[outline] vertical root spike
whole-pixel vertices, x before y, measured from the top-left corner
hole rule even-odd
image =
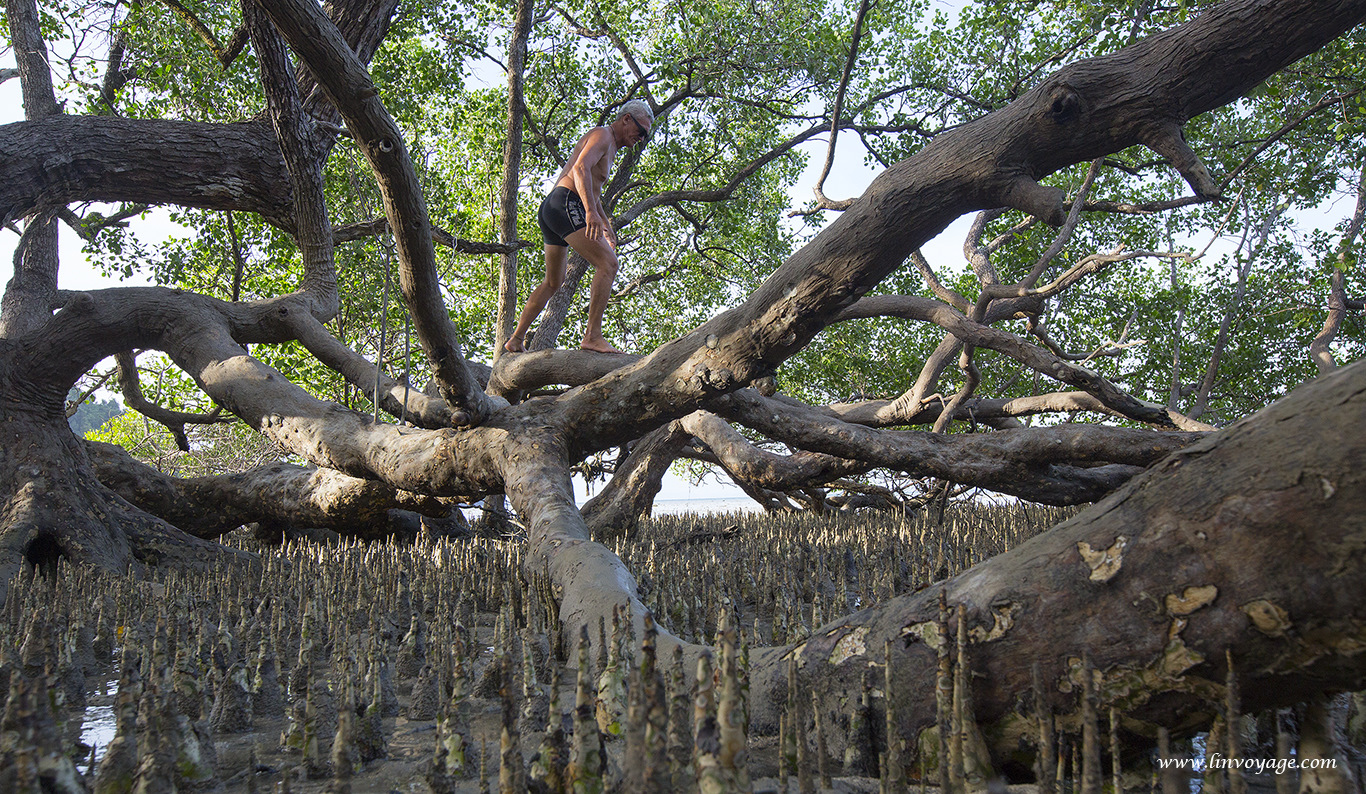
[[[1037,782],[1040,794],[1055,794],[1055,777],[1056,757],[1052,710],[1047,706],[1044,696],[1039,667],[1037,661],[1032,667],[1032,680],[1035,714],[1038,726]]]
[[[1082,774],[1081,794],[1100,794],[1102,787],[1103,772],[1094,680],[1094,670],[1088,653],[1084,656],[1083,671],[1082,704],[1083,726],[1082,749]]]

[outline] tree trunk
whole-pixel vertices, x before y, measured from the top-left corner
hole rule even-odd
[[[16,252],[14,277],[7,283],[0,305],[0,337],[16,338],[33,332],[50,313],[56,298],[58,266],[58,236],[55,218],[51,213],[41,213],[28,218]],[[53,88],[46,46],[41,34],[36,0],[8,0],[6,10],[20,78],[26,117],[30,120],[39,120],[60,115]]]
[[[10,351],[0,342],[0,478],[0,603],[10,580],[20,565],[26,563],[49,571],[60,559],[72,564],[88,564],[113,572],[151,565],[201,566],[238,555],[224,546],[197,539],[136,508],[99,483],[82,444],[71,432],[63,408],[64,393],[52,394],[37,407],[31,391],[16,387]]]
[[[532,0],[518,0],[512,37],[509,47],[508,72],[508,131],[504,146],[504,170],[499,202],[500,212],[500,242],[511,249],[500,256],[500,274],[493,360],[497,361],[504,351],[503,346],[515,326],[517,315],[517,199],[519,191],[523,132],[523,78],[528,40],[531,32],[534,7]]]
[[[795,655],[805,688],[828,692],[830,707],[861,692],[863,672],[878,661],[883,641],[891,641],[897,670],[896,713],[906,739],[935,724],[934,685],[937,661],[939,592],[968,611],[976,715],[1001,758],[1031,729],[1015,712],[1016,703],[1029,702],[1032,665],[1040,668],[1047,700],[1069,731],[1078,725],[1081,660],[1089,655],[1099,676],[1100,703],[1120,709],[1126,731],[1151,739],[1158,725],[1182,730],[1206,723],[1222,701],[1226,650],[1237,660],[1245,713],[1295,703],[1321,689],[1356,690],[1366,684],[1366,603],[1358,596],[1366,582],[1366,367],[1364,361],[1305,386],[1269,408],[1168,458],[1098,504],[1032,540],[930,589],[830,622],[801,645],[753,652],[752,688],[765,694],[784,687],[782,660]],[[762,731],[776,719],[763,696],[756,698],[754,721]]]

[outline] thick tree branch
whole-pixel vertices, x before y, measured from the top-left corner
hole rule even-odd
[[[1127,419],[1124,415],[1107,407],[1098,399],[1087,392],[1071,391],[1016,398],[972,398],[959,407],[954,420],[988,422],[998,419],[1062,413],[1089,412]],[[874,427],[933,424],[944,408],[938,401],[924,402],[914,412],[897,413],[894,419],[889,409],[893,403],[886,400],[873,400],[864,402],[838,404],[824,407],[830,414],[846,422]],[[1184,431],[1213,431],[1215,427],[1189,418],[1169,409],[1168,418],[1170,425]]]
[[[127,83],[137,76],[136,68],[123,69],[122,62],[126,51],[127,29],[124,25],[119,27],[111,42],[104,76],[100,86],[101,99],[110,110],[116,112],[115,105],[117,94]]]
[[[392,19],[396,15],[399,0],[324,0],[323,11],[327,18],[335,22],[349,48],[363,64],[369,64],[388,33]],[[336,108],[330,104],[325,92],[319,89],[315,76],[306,63],[301,64],[299,79],[300,95],[304,97],[306,111],[312,117],[322,122],[341,124],[341,118]]]
[[[353,478],[330,470],[284,464],[269,465],[236,474],[185,478],[171,477],[135,459],[120,446],[98,442],[85,442],[99,481],[133,504],[196,537],[213,539],[251,522],[272,521],[300,527],[318,527],[360,537],[382,536],[388,509],[401,509],[444,517],[451,509],[439,500],[398,491],[377,481]]]
[[[442,300],[425,200],[401,132],[384,107],[364,67],[337,30],[317,7],[301,0],[272,0],[266,10],[291,46],[309,66],[333,105],[338,109],[377,176],[399,257],[400,285],[417,334],[433,368],[433,375],[459,424],[481,424],[498,406],[483,394],[465,362],[455,330]]]
[[[343,376],[348,382],[374,401],[376,385],[379,389],[378,403],[381,409],[393,417],[405,419],[422,428],[433,429],[451,427],[454,423],[450,408],[444,401],[389,377],[375,364],[335,338],[315,317],[297,312],[293,317],[292,333],[303,346],[321,362]]]
[[[901,735],[913,738],[935,725],[936,647],[947,639],[936,629],[940,593],[966,609],[975,719],[994,740],[998,760],[1019,749],[1019,733],[1006,729],[1033,688],[1031,669],[1037,667],[1045,704],[1063,724],[1078,725],[1081,660],[1090,656],[1100,699],[1123,710],[1126,729],[1150,737],[1158,726],[1192,726],[1204,723],[1223,701],[1227,652],[1237,660],[1245,713],[1292,704],[1323,688],[1354,691],[1366,684],[1358,643],[1366,636],[1366,605],[1356,596],[1366,575],[1359,549],[1366,534],[1366,470],[1358,464],[1366,453],[1366,364],[1359,363],[1300,388],[1273,406],[1166,459],[1099,504],[1043,534],[928,591],[906,595],[817,629],[806,643],[751,652],[751,691],[768,692],[784,686],[784,658],[796,657],[802,688],[831,687],[831,700],[858,687],[888,641],[898,681],[893,696]],[[1188,605],[1181,597],[1197,589],[1206,597]],[[852,644],[864,650],[847,657],[833,653]],[[775,715],[755,712],[754,722],[767,722]]]
[[[798,450],[790,455],[779,455],[756,446],[720,417],[707,411],[698,411],[679,420],[683,429],[707,445],[715,455],[718,463],[735,482],[768,490],[785,492],[811,487],[819,487],[839,478],[866,472],[874,467],[866,461]]]
[[[533,352],[498,358],[487,386],[491,394],[507,395],[519,391],[529,391],[553,384],[576,386],[591,382],[617,369],[640,360],[639,356],[624,354],[608,354],[582,350],[539,350]]]
[[[797,448],[860,461],[917,476],[930,476],[970,485],[977,485],[1048,504],[1074,504],[1098,499],[1162,456],[1195,442],[1200,436],[1185,433],[1143,431],[1088,425],[994,431],[990,433],[965,435],[881,430],[841,422],[816,409],[801,409],[789,403],[771,403],[749,389],[710,401],[709,406],[719,414]],[[1121,464],[1117,467],[1077,468],[1097,464]]]
[[[603,490],[584,504],[580,512],[593,537],[601,539],[629,535],[634,531],[641,518],[649,516],[656,496],[661,489],[663,477],[691,439],[691,435],[683,430],[678,422],[671,422],[653,431],[634,443]]]
[[[335,316],[340,306],[333,252],[333,234],[323,194],[323,164],[331,142],[330,135],[319,135],[317,126],[305,116],[297,91],[296,78],[284,44],[255,0],[242,0],[242,12],[259,64],[261,82],[267,98],[270,118],[293,188],[295,237],[299,244],[304,272],[301,292],[309,298],[311,313],[323,323]]]
[[[309,317],[304,301],[296,296],[252,303],[229,303],[182,291],[159,288],[126,288],[68,294],[68,302],[43,329],[42,338],[26,342],[16,353],[16,365],[23,366],[34,384],[51,384],[63,395],[67,386],[106,355],[133,348],[164,350],[213,400],[286,449],[318,465],[359,478],[381,480],[395,489],[473,501],[485,494],[502,491],[495,463],[504,429],[458,433],[452,430],[424,430],[374,423],[370,417],[313,397],[279,372],[246,355],[242,343],[277,343],[301,336],[293,315]],[[53,356],[52,350],[70,351],[71,355]]]
[[[257,212],[282,229],[291,227],[293,211],[289,177],[269,126],[259,122],[229,124],[133,119],[106,116],[64,117],[0,125],[0,167],[8,177],[0,185],[0,215],[7,221],[43,207],[88,201],[125,202],[140,204],[169,204],[208,209]]]

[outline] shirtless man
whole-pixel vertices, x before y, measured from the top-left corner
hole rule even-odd
[[[610,221],[601,204],[601,193],[619,148],[648,140],[654,120],[650,106],[642,100],[631,100],[624,105],[615,121],[608,125],[594,128],[581,138],[557,179],[556,185],[540,206],[538,220],[544,238],[545,278],[529,296],[515,330],[503,346],[510,352],[524,352],[526,333],[564,280],[569,247],[582,256],[595,268],[591,284],[587,327],[581,343],[581,349],[610,353],[621,353],[603,337],[601,326],[605,308],[618,267],[615,245],[617,241]]]

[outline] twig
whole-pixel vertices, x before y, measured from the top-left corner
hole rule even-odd
[[[838,88],[831,115],[830,134],[825,161],[821,172],[813,188],[819,207],[823,209],[846,209],[853,200],[832,201],[823,193],[823,185],[832,167],[840,126],[840,120],[850,78],[857,61],[858,49],[865,19],[872,0],[862,0],[856,18],[848,56]]]

